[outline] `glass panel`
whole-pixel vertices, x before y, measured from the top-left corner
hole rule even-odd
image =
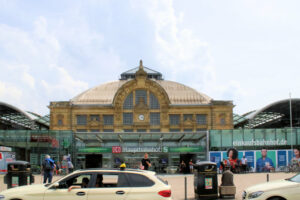
[[[150,132],[160,132],[160,129],[150,129]]]
[[[197,114],[196,117],[196,121],[198,125],[204,125],[207,123],[206,120],[207,122],[206,117],[207,119],[206,115],[202,114]]]
[[[150,93],[150,109],[159,109],[160,107],[159,101],[158,100],[155,96],[154,94]]]
[[[103,132],[114,132],[114,130],[112,129],[104,129]]]
[[[85,115],[77,115],[76,117],[77,121],[77,125],[86,125],[87,123],[87,116]]]
[[[93,121],[98,121],[99,123],[100,120],[100,116],[98,115],[90,115],[90,120]]]
[[[262,129],[255,129],[254,132],[256,142],[257,141],[261,141],[265,139],[264,136],[265,138],[264,130]]]
[[[253,132],[255,132],[251,129],[244,129],[244,141],[252,141],[254,137],[253,136]]]
[[[150,113],[150,124],[153,125],[160,125],[160,113]]]
[[[276,129],[265,129],[265,139],[268,141],[272,140],[276,140]]]
[[[232,131],[230,130],[222,130],[222,147],[231,147],[232,145]]]
[[[212,147],[216,147],[221,148],[221,131],[219,130],[211,130],[209,134],[210,138],[210,146]]]
[[[114,119],[113,115],[103,115],[103,121],[104,125],[113,125],[114,123]]]
[[[297,130],[297,145],[300,145],[300,129],[298,127]]]
[[[170,114],[169,117],[170,121],[170,125],[179,125],[180,123],[180,115],[178,114]]]
[[[286,140],[286,129],[276,129],[276,139],[279,140]]]
[[[123,105],[123,109],[133,109],[133,93],[130,93],[125,100]]]
[[[287,129],[287,130],[287,135],[286,133],[287,137],[287,145],[291,145],[291,143],[294,145],[296,145],[296,143],[297,137],[296,139],[297,135],[296,134],[296,130],[294,129],[292,129],[292,133],[290,128]]]
[[[234,146],[242,146],[241,143],[243,140],[243,130],[233,130],[233,142]]]
[[[126,125],[132,125],[133,123],[133,113],[123,113],[123,124]]]
[[[136,90],[135,93],[135,99],[136,99],[135,103],[137,106],[140,102],[146,104],[147,106],[147,91],[145,90]]]
[[[170,132],[180,132],[180,129],[170,129]]]

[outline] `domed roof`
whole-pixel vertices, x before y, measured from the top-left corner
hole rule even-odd
[[[179,83],[171,81],[150,79],[160,85],[166,92],[172,105],[190,105],[209,104],[212,99],[206,95],[198,92],[195,90],[189,87]],[[126,80],[120,80],[99,85],[86,91],[71,99],[71,103],[75,105],[112,105],[114,97],[120,87],[130,80],[130,79]]]

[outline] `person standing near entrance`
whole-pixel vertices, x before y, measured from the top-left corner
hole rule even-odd
[[[192,158],[189,162],[189,165],[190,173],[193,173],[194,171],[194,164],[192,160]]]
[[[52,181],[53,173],[55,166],[54,161],[49,157],[51,156],[47,155],[46,154],[45,159],[42,164],[42,169],[44,178],[43,181],[44,185],[47,181],[48,178],[48,183],[51,183]]]
[[[144,167],[144,170],[148,170],[149,168],[150,166],[151,168],[151,163],[149,158],[148,157],[148,153],[146,153],[145,152],[144,157],[141,162],[142,162],[142,166]]]

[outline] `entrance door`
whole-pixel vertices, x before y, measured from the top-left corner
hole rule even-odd
[[[186,169],[185,167],[184,173],[190,173],[190,169],[189,164],[190,160],[192,160],[194,164],[196,161],[196,154],[181,154],[180,157],[180,164],[183,160],[186,165]]]
[[[86,168],[101,168],[102,166],[102,154],[89,154],[91,155],[86,155]]]

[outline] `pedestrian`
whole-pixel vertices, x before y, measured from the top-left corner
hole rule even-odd
[[[50,157],[50,155],[46,155],[45,158],[45,159],[42,164],[42,170],[44,179],[43,180],[44,185],[47,181],[48,179],[48,183],[51,183],[52,181],[53,173],[55,166],[54,162]]]
[[[148,157],[148,153],[146,153],[145,152],[144,157],[141,162],[144,169],[144,170],[148,170],[151,166],[151,162],[149,158]]]
[[[74,167],[71,161],[70,160],[67,162],[68,168],[68,173],[72,173],[74,168]]]
[[[180,171],[181,173],[185,173],[186,167],[186,165],[184,161],[182,160],[180,164]]]
[[[192,159],[189,161],[189,165],[190,173],[193,173],[194,169],[194,164],[192,160]]]

